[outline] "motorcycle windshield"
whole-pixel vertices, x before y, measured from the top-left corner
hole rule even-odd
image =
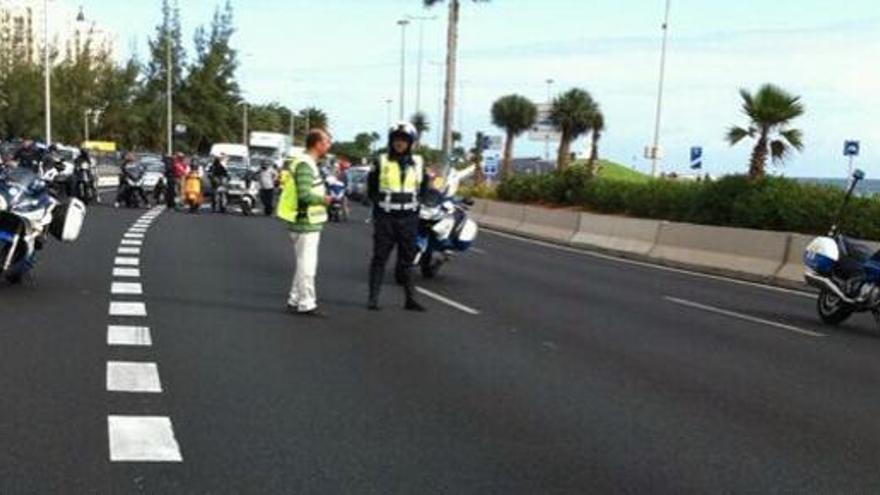
[[[433,188],[427,191],[422,199],[422,203],[425,207],[432,208],[440,206],[443,202],[444,196],[441,191]]]
[[[31,169],[21,167],[11,169],[1,176],[0,177],[0,183],[5,183],[7,187],[11,185],[14,185],[23,189],[27,189],[38,177]]]

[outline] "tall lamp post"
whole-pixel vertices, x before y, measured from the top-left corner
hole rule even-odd
[[[411,21],[418,21],[419,25],[419,46],[418,51],[417,74],[416,97],[416,112],[421,112],[421,96],[422,74],[424,47],[424,25],[425,21],[432,21],[438,18],[435,16],[407,16],[407,19]]]
[[[171,156],[173,152],[173,106],[172,83],[174,70],[172,63],[172,52],[171,48],[172,42],[172,37],[166,25],[166,98],[167,126],[166,133],[167,155]]]
[[[51,76],[50,53],[51,47],[49,37],[49,13],[48,0],[44,0],[44,64],[45,76],[44,80],[45,104],[45,137],[47,146],[52,144],[52,128],[51,105]]]
[[[385,101],[386,105],[387,117],[387,121],[386,130],[390,129],[392,125],[392,106],[393,100],[391,99],[386,99]]]
[[[401,54],[400,77],[399,114],[399,120],[403,121],[405,118],[405,80],[406,48],[406,29],[410,22],[408,19],[402,19],[396,22],[401,28]]]
[[[650,150],[649,157],[652,162],[652,177],[656,177],[658,172],[659,148],[662,102],[664,87],[666,56],[669,20],[671,4],[671,0],[666,0],[664,21],[662,27],[663,32],[661,50],[660,67],[655,122],[653,144]]]
[[[551,90],[552,86],[555,82],[555,80],[551,78],[547,78],[545,82],[547,86],[546,97],[546,103],[548,107],[552,104],[551,95]],[[550,161],[550,136],[548,132],[545,136],[545,161]]]

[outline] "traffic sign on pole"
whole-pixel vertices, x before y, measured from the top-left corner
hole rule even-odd
[[[845,141],[844,148],[844,156],[851,157],[857,157],[860,152],[860,142],[856,140],[849,140]]]
[[[702,169],[703,148],[698,146],[690,147],[690,168],[693,170],[697,170]]]

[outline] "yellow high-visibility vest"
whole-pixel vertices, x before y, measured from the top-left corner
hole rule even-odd
[[[390,159],[388,155],[384,154],[380,156],[379,169],[379,201],[378,206],[385,211],[416,211],[419,206],[418,195],[424,173],[424,165],[421,156],[413,156],[414,164],[406,168],[406,172],[402,175],[400,164],[396,161]]]
[[[304,160],[298,162],[288,161],[281,172],[279,181],[282,188],[277,207],[276,216],[285,221],[292,223],[315,225],[326,223],[328,218],[326,205],[310,205],[304,208],[300,208],[295,175],[295,167],[304,162],[311,167],[315,178],[311,188],[311,194],[323,198],[326,194],[326,187],[319,171],[316,166]]]

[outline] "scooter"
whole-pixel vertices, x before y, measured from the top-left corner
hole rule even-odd
[[[144,191],[144,177],[142,173],[124,173],[122,179],[122,192],[121,197],[126,207],[136,209],[141,207],[141,200],[146,198]]]
[[[336,223],[347,222],[349,217],[346,202],[347,201],[345,184],[335,176],[329,175],[326,180],[327,188],[331,201],[328,207],[328,216],[330,221]]]
[[[201,177],[198,173],[192,172],[184,178],[183,195],[183,201],[191,213],[198,213],[203,200],[202,194],[202,181]]]
[[[452,260],[456,254],[466,252],[474,243],[478,235],[478,225],[468,216],[468,209],[474,203],[470,200],[461,200],[455,196],[462,181],[475,173],[475,165],[462,170],[451,169],[446,178],[444,186],[430,188],[423,199],[420,208],[420,225],[417,240],[418,252],[414,261],[415,265],[419,266],[423,277],[432,278],[436,276],[443,265]]]
[[[0,175],[0,275],[12,284],[20,283],[25,275],[34,267],[36,260],[36,252],[42,249],[49,234],[62,242],[75,242],[79,237],[86,213],[86,207],[79,199],[72,198],[64,204],[50,193],[49,186],[57,177],[57,170],[51,169],[41,177],[31,170],[23,168],[4,170]]]
[[[817,300],[817,308],[820,319],[826,324],[835,325],[842,323],[855,313],[864,312],[871,312],[880,326],[880,252],[873,253],[871,249],[848,238],[840,232],[840,223],[857,184],[865,178],[865,173],[857,169],[853,176],[838,214],[827,236],[818,237],[807,246],[804,256],[806,283],[820,290]]]

